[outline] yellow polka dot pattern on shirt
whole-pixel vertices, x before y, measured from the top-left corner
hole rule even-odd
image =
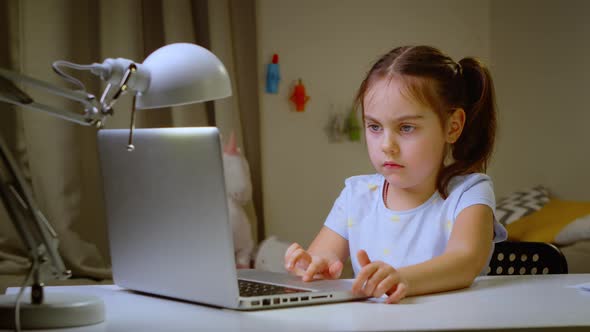
[[[350,228],[352,228],[354,225],[355,224],[353,219],[352,218],[348,218],[347,221],[347,226]]]
[[[391,252],[389,248],[384,248],[383,250],[383,254],[384,256],[388,256],[392,253]]]
[[[371,191],[376,191],[374,190],[378,189],[379,186],[375,184],[368,184],[368,189]]]
[[[452,222],[449,220],[447,220],[445,226],[445,227],[447,231],[451,231],[452,229]]]
[[[400,221],[400,219],[399,215],[394,215],[390,217],[390,219],[392,222],[396,222],[396,223]]]

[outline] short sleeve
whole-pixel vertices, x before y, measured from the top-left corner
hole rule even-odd
[[[348,240],[348,220],[347,205],[349,188],[350,187],[346,186],[341,192],[339,196],[334,203],[332,208],[330,212],[325,221],[324,225],[332,230],[337,233],[344,238]]]
[[[465,187],[458,201],[453,218],[455,219],[459,215],[461,211],[470,206],[478,204],[481,204],[489,206],[495,214],[495,197],[492,182],[490,178],[486,176],[481,176],[466,182]]]
[[[461,211],[470,206],[478,204],[488,205],[492,210],[494,214],[494,242],[500,242],[506,240],[507,236],[507,230],[497,221],[495,209],[496,207],[495,196],[491,179],[487,176],[482,174],[477,174],[477,175],[467,181],[466,181],[464,190],[457,204],[454,215],[454,220],[459,215]]]

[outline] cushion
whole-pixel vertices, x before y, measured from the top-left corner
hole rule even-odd
[[[542,186],[537,186],[535,187],[517,191],[499,200],[496,206],[496,217],[499,222],[506,226],[519,219],[541,209],[549,200],[549,194],[547,189]]]
[[[579,241],[586,239],[590,239],[590,214],[577,218],[577,219],[570,223],[566,226],[556,235],[555,239],[555,243],[559,245],[568,245],[573,243]]]
[[[590,202],[570,201],[556,199],[552,199],[537,211],[523,217],[507,225],[508,238],[515,241],[531,241],[555,243],[556,236],[570,224],[580,218],[590,214]],[[590,227],[590,223],[581,224]],[[590,235],[590,232],[585,233]]]
[[[568,273],[590,273],[590,240],[585,240],[581,241],[578,241],[570,245],[560,247],[560,249],[566,258],[568,266]]]

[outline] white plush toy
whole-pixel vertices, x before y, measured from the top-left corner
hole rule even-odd
[[[237,147],[234,133],[232,133],[224,148],[223,155],[223,159],[225,179],[230,221],[232,226],[236,264],[238,268],[249,268],[251,264],[252,252],[254,245],[252,237],[250,223],[243,207],[252,198],[252,186],[250,178],[250,172],[248,163]]]
[[[271,235],[259,244],[255,258],[254,266],[256,269],[281,273],[287,273],[287,272],[284,266],[284,256],[288,247],[290,246],[290,243],[280,241],[275,235]]]

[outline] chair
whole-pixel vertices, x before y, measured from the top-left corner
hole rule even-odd
[[[505,241],[495,244],[495,248],[488,267],[488,271],[487,275],[504,275],[567,274],[568,270],[566,258],[558,248],[550,243],[538,242],[519,242]]]

